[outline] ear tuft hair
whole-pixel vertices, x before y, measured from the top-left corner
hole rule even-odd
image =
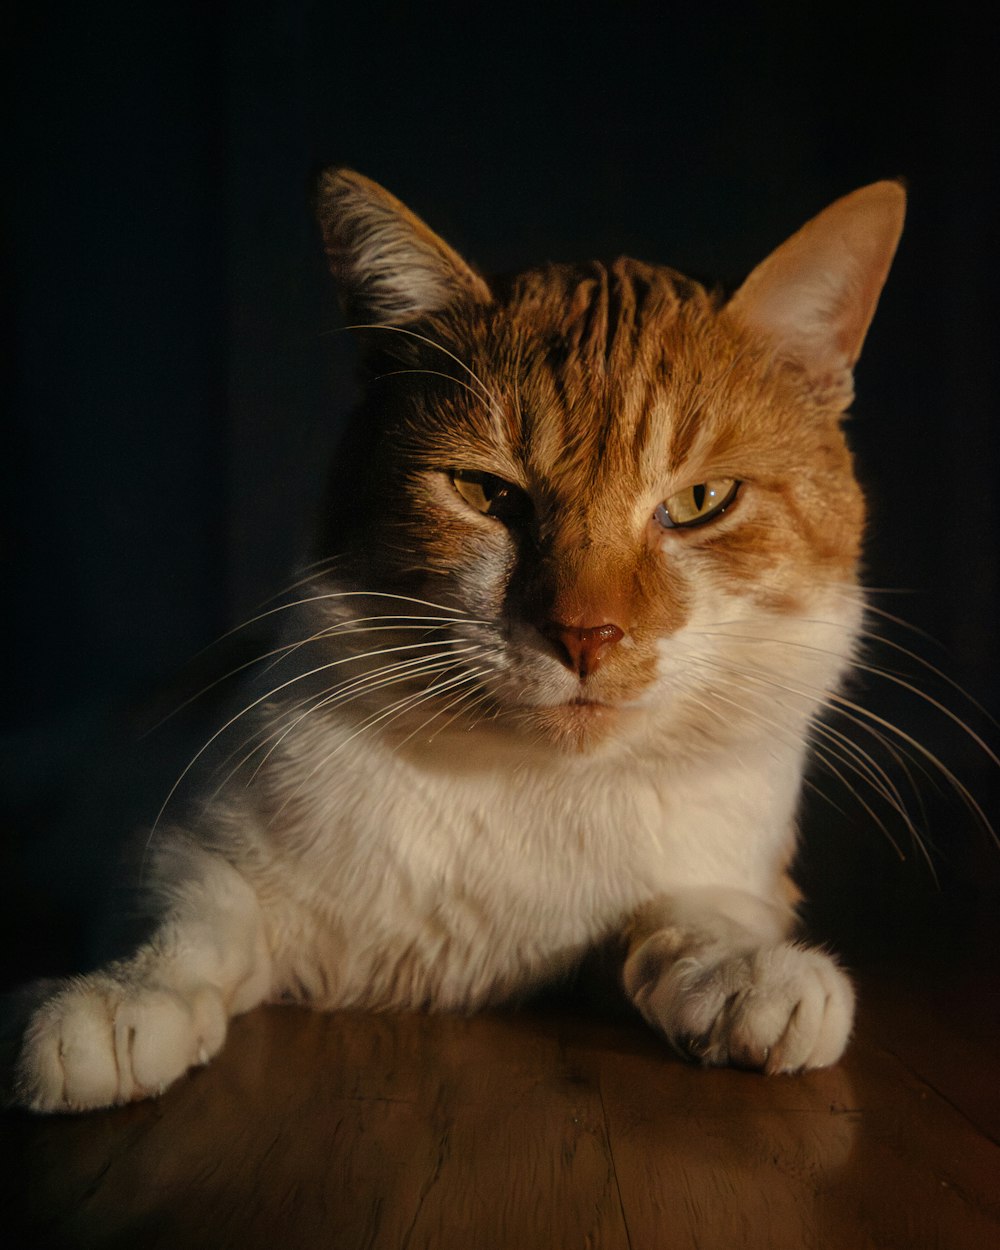
[[[460,300],[488,301],[490,297],[486,284],[466,262],[409,209],[377,183],[350,169],[332,169],[323,174],[319,183],[317,211],[332,272],[339,285],[349,317],[377,324],[400,325],[419,320]]]

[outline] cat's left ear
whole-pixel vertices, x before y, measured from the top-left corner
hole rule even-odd
[[[844,410],[853,397],[852,369],[860,352],[899,240],[904,220],[906,195],[901,183],[883,180],[860,189],[836,201],[780,246],[750,274],[726,307],[734,317],[769,336],[780,354],[802,365],[825,400]]]
[[[485,303],[491,296],[485,282],[449,245],[385,188],[355,171],[341,168],[328,170],[319,181],[317,211],[329,260],[349,317],[360,322],[401,326],[439,311],[462,299]]]

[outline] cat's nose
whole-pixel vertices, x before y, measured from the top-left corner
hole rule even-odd
[[[563,663],[583,679],[596,669],[605,657],[607,651],[624,637],[624,631],[617,625],[611,622],[589,627],[570,626],[556,621],[549,621],[542,631],[548,639],[554,643]]]

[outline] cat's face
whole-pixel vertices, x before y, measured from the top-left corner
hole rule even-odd
[[[853,646],[859,608],[854,587],[863,520],[863,505],[839,422],[850,395],[850,374],[898,233],[902,203],[893,184],[881,184],[888,222],[879,225],[859,279],[854,247],[842,264],[855,299],[848,305],[831,286],[830,262],[811,289],[802,272],[824,262],[828,230],[808,248],[807,263],[784,256],[837,205],[764,263],[727,306],[675,272],[630,261],[536,270],[490,288],[386,193],[354,175],[338,174],[328,186],[327,238],[342,276],[346,268],[354,317],[366,324],[373,365],[367,410],[382,432],[358,546],[370,588],[415,596],[469,618],[449,630],[472,646],[469,708],[502,713],[498,721],[567,748],[584,749],[657,729],[673,742],[718,737],[774,715],[777,695],[797,716],[836,681]],[[373,214],[382,232],[379,249],[371,246]]]

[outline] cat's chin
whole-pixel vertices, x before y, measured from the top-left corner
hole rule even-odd
[[[622,727],[629,714],[628,709],[598,701],[574,700],[555,705],[532,708],[530,714],[531,725],[541,732],[548,741],[561,750],[573,753],[583,753],[594,749],[610,740]]]

